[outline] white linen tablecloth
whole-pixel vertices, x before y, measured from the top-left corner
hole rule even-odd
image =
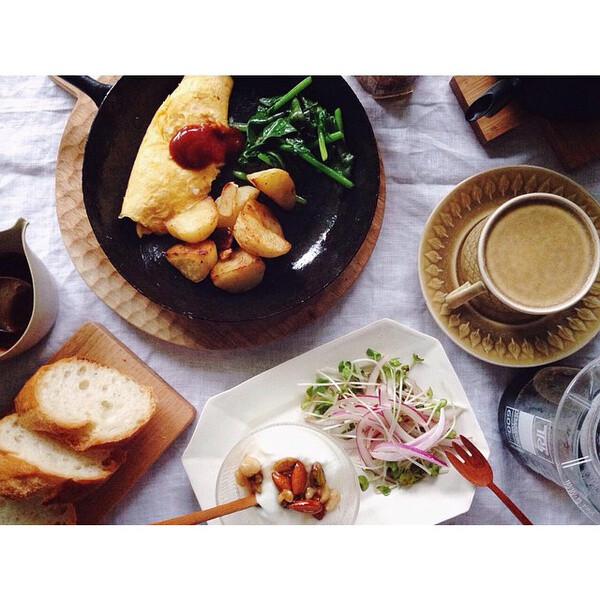
[[[0,76],[0,231],[13,225],[19,216],[29,220],[27,242],[49,268],[61,291],[58,319],[50,334],[32,350],[0,365],[0,408],[8,406],[23,383],[82,323],[93,319],[106,327],[201,412],[208,398],[288,359],[385,316],[440,339],[464,387],[488,441],[496,482],[536,524],[591,524],[561,488],[523,467],[501,443],[497,423],[497,406],[503,389],[517,370],[486,364],[457,347],[436,325],[421,295],[417,272],[417,255],[421,232],[430,213],[454,186],[473,174],[501,165],[530,164],[565,172],[542,133],[534,124],[522,126],[483,148],[476,139],[449,87],[449,76],[420,77],[410,103],[404,107],[392,101],[378,103],[368,96],[353,78],[347,78],[369,114],[383,159],[387,184],[385,216],[379,239],[368,264],[350,291],[323,316],[289,336],[258,348],[226,351],[198,351],[175,346],[142,333],[113,312],[87,286],[74,267],[62,241],[55,211],[54,181],[57,151],[74,99],[46,76]],[[106,524],[145,524],[199,509],[183,467],[180,459],[196,423],[187,429],[107,516]],[[514,517],[488,489],[477,489],[470,511],[448,522],[452,524],[515,524]],[[600,176],[596,162],[567,175],[600,198]],[[600,341],[596,339],[567,360],[571,364],[583,365],[598,355]]]

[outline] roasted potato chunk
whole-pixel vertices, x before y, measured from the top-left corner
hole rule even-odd
[[[219,215],[217,227],[222,228],[228,227],[232,228],[239,211],[236,211],[236,200],[238,185],[232,182],[227,182],[224,186],[219,197],[215,201]]]
[[[234,187],[226,189],[229,184],[224,187],[221,196],[225,193],[225,198],[217,200],[219,207],[219,227],[233,227],[238,216],[248,200],[252,199],[256,200],[260,193],[258,189],[252,186],[241,186],[231,183]],[[235,197],[232,203],[231,196],[231,190],[235,188]]]
[[[240,247],[252,254],[262,257],[271,258],[283,255],[291,249],[291,245],[285,238],[280,224],[266,206],[250,198],[246,203],[236,220],[233,230],[233,235]]]
[[[277,168],[273,168],[249,174],[248,179],[257,189],[275,202],[283,209],[290,211],[294,208],[296,201],[296,190],[295,185],[291,177],[287,171]]]
[[[247,202],[246,213],[250,214],[256,218],[265,228],[283,238],[284,238],[283,230],[280,223],[267,206],[255,200]]]
[[[255,287],[262,281],[265,270],[265,263],[260,257],[250,254],[241,248],[237,248],[230,253],[227,258],[219,260],[213,268],[210,273],[213,284],[217,287],[231,293],[241,293],[249,290]]]
[[[211,240],[206,240],[201,242],[193,244],[179,243],[169,248],[166,252],[166,259],[187,278],[197,284],[208,276],[212,268],[216,265],[218,259],[216,243]]]
[[[219,214],[215,202],[212,198],[208,197],[194,204],[189,208],[173,217],[166,223],[167,230],[172,236],[189,243],[195,243],[206,240],[210,236],[217,226],[219,218]]]
[[[237,191],[236,198],[236,209],[238,214],[243,208],[247,201],[251,199],[256,201],[260,192],[258,189],[252,186],[240,186]]]

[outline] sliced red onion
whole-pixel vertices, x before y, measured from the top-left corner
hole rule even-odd
[[[414,439],[409,433],[404,430],[395,417],[391,409],[387,409],[383,412],[386,418],[386,421],[390,423],[389,434],[390,439],[394,439],[398,441],[408,443]]]
[[[446,435],[446,420],[444,407],[440,411],[440,418],[436,425],[431,429],[415,439],[409,445],[423,450],[427,450],[437,443],[441,439]]]
[[[395,442],[381,442],[373,447],[371,454],[373,458],[389,461],[401,461],[410,458],[423,458],[431,462],[440,466],[447,466],[445,462],[434,455],[426,451],[408,445]]]
[[[401,410],[406,414],[422,425],[427,425],[428,417],[426,416],[416,409],[408,404],[402,403]]]
[[[367,468],[376,468],[377,464],[373,460],[370,453],[370,445],[373,440],[371,439],[370,432],[374,431],[381,435],[385,436],[385,427],[370,413],[360,419],[356,427],[356,446],[360,456]]]

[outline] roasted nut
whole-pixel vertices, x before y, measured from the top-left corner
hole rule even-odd
[[[242,487],[247,487],[249,482],[248,481],[247,477],[243,475],[241,471],[238,468],[235,472],[235,479],[237,484]]]
[[[245,456],[239,465],[239,469],[243,475],[247,477],[251,477],[255,475],[260,472],[261,468],[261,464],[256,458],[249,456]]]
[[[272,474],[272,479],[274,483],[279,490],[292,490],[292,485],[289,477],[282,473],[275,471]]]
[[[322,503],[321,505],[321,510],[318,512],[312,515],[315,519],[320,520],[322,520],[326,513],[326,508]]]
[[[277,472],[286,474],[291,473],[295,465],[299,461],[295,458],[287,457],[279,460],[275,462],[273,466],[273,470]]]
[[[325,475],[322,466],[319,462],[312,463],[310,474],[310,483],[315,487],[323,487],[326,483]]]
[[[279,494],[277,498],[277,502],[282,506],[286,507],[293,501],[294,497],[292,491],[288,489],[283,489]]]
[[[320,501],[321,503],[325,503],[329,500],[330,494],[330,488],[326,485],[322,488],[320,496]]]
[[[262,475],[257,475],[250,479],[250,491],[254,493],[259,494],[262,492]]]
[[[323,508],[318,500],[311,499],[309,500],[296,500],[289,504],[288,508],[300,512],[314,515],[320,512]]]
[[[325,505],[327,512],[330,512],[336,509],[339,504],[341,497],[340,492],[336,490],[331,490],[329,498]]]
[[[303,495],[306,490],[307,484],[307,478],[308,478],[306,469],[304,465],[301,461],[298,461],[294,467],[292,471],[291,478],[291,483],[292,491],[295,496]]]
[[[312,499],[315,495],[317,492],[317,488],[312,487],[308,486],[305,493],[305,499]]]

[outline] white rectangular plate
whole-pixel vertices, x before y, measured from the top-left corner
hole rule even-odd
[[[436,395],[449,398],[467,408],[457,418],[456,431],[469,437],[485,456],[489,456],[489,448],[464,391],[439,341],[389,319],[382,319],[356,331],[316,348],[256,376],[239,385],[208,400],[201,414],[195,431],[182,457],[182,462],[201,507],[208,508],[216,504],[216,483],[220,465],[229,451],[240,439],[259,427],[278,422],[305,422],[300,406],[304,396],[304,387],[298,384],[314,381],[316,371],[324,367],[337,367],[339,361],[364,357],[368,347],[386,355],[396,356],[404,363],[411,364],[413,352],[425,360],[411,369],[411,376],[421,388],[431,387]],[[420,482],[410,488],[395,489],[386,497],[370,488],[362,494],[360,511],[356,523],[360,525],[436,524],[468,511],[474,495],[474,487],[451,468],[448,472]]]

